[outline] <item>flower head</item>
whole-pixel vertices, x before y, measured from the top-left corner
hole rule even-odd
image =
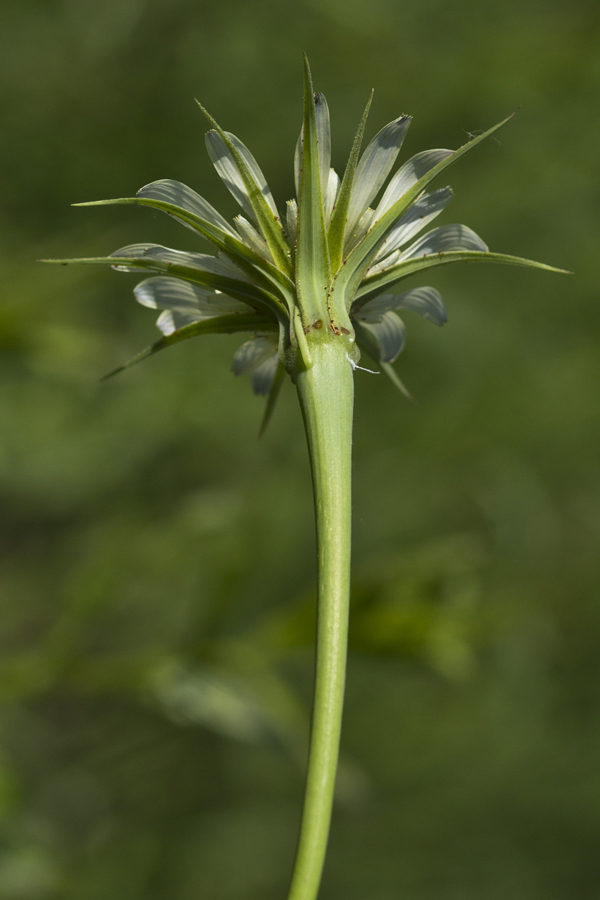
[[[506,122],[508,118],[456,150],[434,149],[416,154],[394,170],[411,118],[403,114],[382,128],[361,154],[364,131],[371,101],[366,106],[342,179],[330,165],[331,143],[329,112],[324,95],[314,92],[309,67],[305,64],[304,121],[294,159],[296,194],[282,216],[255,157],[236,136],[223,130],[204,109],[212,127],[206,136],[206,147],[215,169],[243,211],[231,223],[195,191],[178,181],[162,180],[146,185],[133,197],[75,205],[135,204],[162,210],[212,244],[217,254],[183,252],[155,244],[132,244],[102,258],[61,261],[110,264],[116,271],[154,273],[133,290],[139,303],[162,311],[156,322],[164,337],[115,371],[119,371],[171,344],[205,333],[250,332],[253,336],[235,352],[232,368],[236,375],[249,373],[255,393],[269,395],[268,412],[272,409],[285,369],[293,376],[298,367],[311,367],[311,341],[336,338],[347,342],[349,359],[355,366],[363,349],[401,390],[405,390],[392,365],[404,347],[406,331],[398,311],[411,310],[439,326],[447,321],[444,302],[435,287],[401,290],[403,278],[454,262],[486,261],[562,271],[536,262],[492,252],[470,228],[454,223],[424,231],[453,198],[450,187],[428,190],[434,179]]]

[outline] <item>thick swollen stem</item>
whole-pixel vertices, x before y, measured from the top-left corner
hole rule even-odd
[[[310,342],[313,365],[297,375],[296,382],[306,430],[312,473],[315,503],[318,553],[318,608],[315,685],[307,781],[300,835],[289,900],[315,900],[318,893],[327,845],[338,761],[346,666],[350,576],[351,528],[351,456],[353,401],[353,367],[348,355],[351,345],[347,339],[329,332]]]

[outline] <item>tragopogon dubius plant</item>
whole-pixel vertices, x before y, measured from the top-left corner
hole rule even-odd
[[[269,420],[286,372],[296,387],[303,416],[312,470],[318,549],[318,617],[315,686],[306,791],[290,900],[315,900],[319,887],[329,831],[340,736],[345,675],[350,573],[351,457],[354,376],[362,351],[406,393],[392,366],[405,343],[405,327],[396,310],[410,310],[441,326],[447,321],[441,295],[431,286],[401,292],[400,285],[404,278],[446,264],[484,261],[561,271],[539,263],[490,251],[482,240],[466,225],[443,225],[418,236],[452,199],[450,187],[427,191],[430,183],[509,120],[504,120],[456,150],[434,149],[418,153],[400,166],[381,192],[395,164],[411,120],[404,114],[385,126],[360,154],[370,101],[361,120],[342,180],[330,166],[331,149],[329,111],[323,94],[313,92],[310,70],[305,62],[303,124],[295,155],[296,199],[289,201],[282,217],[259,166],[245,144],[224,129],[203,109],[212,127],[206,136],[208,153],[219,175],[243,210],[232,225],[191,188],[173,180],[160,180],[145,186],[134,197],[77,205],[132,204],[163,210],[216,247],[216,255],[183,252],[148,243],[130,245],[102,258],[51,261],[62,263],[108,264],[120,272],[148,271],[154,274],[133,289],[138,302],[162,311],[156,323],[164,336],[116,372],[170,345],[202,334],[248,332],[252,335],[233,355],[233,372],[250,374],[254,391],[267,397],[263,428]]]

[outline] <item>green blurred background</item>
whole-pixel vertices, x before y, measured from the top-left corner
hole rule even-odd
[[[255,152],[280,202],[293,195],[291,162],[301,115],[301,51],[305,49],[332,111],[335,166],[341,169],[370,87],[376,88],[369,135],[401,112],[415,116],[402,157],[430,147],[454,147],[522,105],[512,124],[450,172],[456,198],[442,220],[467,223],[495,249],[575,270],[574,278],[500,267],[449,267],[426,279],[445,296],[451,321],[442,331],[408,313],[409,343],[396,368],[419,401],[407,404],[386,380],[356,373],[353,618],[341,773],[322,900],[592,900],[600,896],[599,650],[600,428],[600,309],[591,265],[599,226],[600,9],[590,0],[419,0],[100,0],[3,0],[0,11],[1,523],[0,899],[5,900],[274,900],[285,897],[298,823],[311,686],[315,567],[310,482],[300,416],[289,384],[264,440],[256,441],[263,402],[228,371],[239,338],[215,336],[188,342],[101,386],[99,377],[155,338],[154,315],[133,303],[134,276],[96,269],[42,267],[36,257],[101,255],[142,239],[195,250],[193,234],[147,209],[70,209],[72,202],[127,195],[163,176],[187,182],[230,216],[236,208],[207,160],[196,96]]]

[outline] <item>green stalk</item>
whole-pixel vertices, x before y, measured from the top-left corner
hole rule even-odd
[[[351,457],[353,398],[353,371],[348,355],[350,343],[346,338],[327,332],[321,335],[310,334],[312,366],[297,375],[296,381],[307,437],[312,473],[316,519],[318,558],[318,604],[315,687],[306,790],[296,860],[288,900],[315,900],[319,889],[329,832],[339,751],[346,668],[350,577],[351,525]]]

